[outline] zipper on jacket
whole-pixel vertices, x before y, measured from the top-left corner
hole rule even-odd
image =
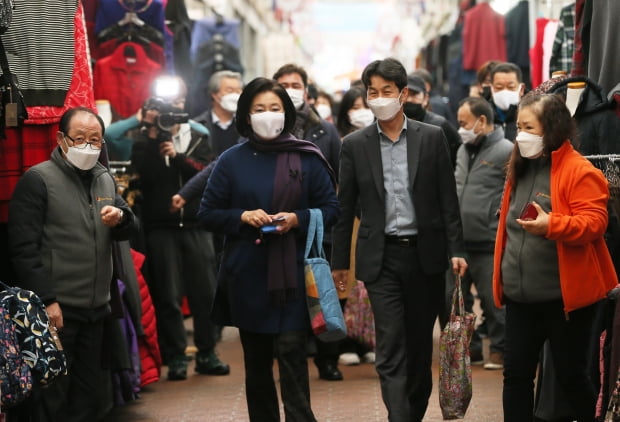
[[[184,225],[184,207],[182,207],[179,211],[179,227],[181,227],[181,229]],[[183,186],[183,181],[182,176],[179,172],[178,177],[178,182],[179,188],[180,190]]]

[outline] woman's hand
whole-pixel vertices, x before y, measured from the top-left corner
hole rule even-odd
[[[262,209],[244,211],[241,215],[241,221],[246,224],[259,228],[265,225],[276,225],[276,233],[283,234],[294,228],[298,226],[298,222],[297,215],[294,213],[280,212],[273,215],[268,214]]]
[[[298,226],[299,225],[297,215],[293,213],[280,212],[272,216],[272,220],[279,220],[270,223],[276,225],[276,229],[279,234],[283,234]]]
[[[528,220],[516,219],[516,221],[523,229],[529,233],[536,235],[545,236],[547,232],[548,228],[549,220],[549,214],[544,211],[540,206],[540,205],[533,201],[532,203],[536,210],[538,214],[535,220]]]
[[[267,224],[271,224],[272,217],[263,210],[261,209],[252,210],[244,211],[241,215],[241,221],[246,224],[250,225],[257,228]]]

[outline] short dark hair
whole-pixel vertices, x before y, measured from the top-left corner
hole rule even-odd
[[[558,94],[539,94],[531,92],[522,97],[518,108],[519,112],[526,108],[530,109],[536,116],[542,126],[543,132],[543,153],[549,160],[552,152],[560,148],[566,140],[575,140],[576,127],[569,110],[566,106],[563,98]],[[509,170],[508,175],[515,186],[517,180],[523,173],[527,167],[529,160],[524,159],[520,156],[518,148],[515,145],[509,164]]]
[[[281,77],[292,73],[296,73],[300,75],[303,81],[304,87],[308,87],[308,77],[307,73],[305,69],[295,64],[290,63],[282,66],[273,74],[273,79],[277,81]]]
[[[366,97],[366,92],[363,87],[353,86],[342,97],[336,120],[338,132],[342,138],[356,129],[350,122],[348,113],[352,108],[356,100],[361,97],[365,105],[367,106]]]
[[[433,77],[431,73],[426,69],[422,68],[419,68],[414,70],[409,74],[412,75],[417,76],[423,79],[425,83],[427,83],[431,88],[432,89],[434,85]]]
[[[315,100],[318,98],[319,94],[319,90],[317,86],[313,83],[309,83],[307,86],[307,95],[309,99],[313,99]]]
[[[494,114],[493,109],[490,103],[483,98],[479,97],[467,97],[459,102],[459,108],[465,104],[469,105],[470,110],[472,114],[476,117],[485,116],[488,124],[493,124],[494,120]]]
[[[68,134],[70,122],[75,115],[79,113],[87,113],[93,115],[98,121],[101,127],[102,133],[102,137],[105,132],[105,125],[101,117],[91,109],[87,107],[79,106],[77,107],[71,108],[65,111],[61,117],[59,124],[59,131],[65,134]]]
[[[369,88],[371,76],[379,76],[388,81],[394,82],[400,91],[407,86],[407,74],[405,69],[401,62],[393,58],[386,58],[388,59],[374,61],[367,65],[362,74],[362,80],[367,90]]]
[[[523,82],[522,72],[519,66],[513,63],[509,62],[505,62],[503,63],[499,63],[494,66],[491,70],[490,77],[491,75],[491,81],[493,81],[494,75],[497,73],[515,73],[519,82]]]
[[[477,82],[481,85],[485,82],[486,77],[489,76],[492,80],[492,70],[501,62],[490,60],[482,64],[478,69],[476,75]]]
[[[251,135],[253,131],[249,122],[250,110],[252,102],[257,95],[264,92],[273,92],[280,98],[283,104],[285,115],[285,120],[283,133],[287,133],[291,131],[295,123],[296,117],[296,110],[288,94],[284,88],[274,80],[262,77],[258,77],[251,81],[243,90],[238,101],[235,123],[238,133],[243,136],[247,137]]]

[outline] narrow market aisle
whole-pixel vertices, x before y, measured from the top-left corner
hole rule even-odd
[[[138,400],[116,409],[106,418],[106,422],[218,422],[223,421],[248,422],[244,391],[243,357],[237,330],[233,328],[226,328],[217,349],[221,358],[231,366],[231,375],[219,377],[194,374],[193,362],[189,365],[187,381],[166,381],[165,367],[160,381],[148,386],[141,392]],[[378,422],[387,420],[387,414],[382,402],[378,377],[372,364],[363,364],[356,366],[340,366],[345,380],[338,382],[320,380],[315,366],[310,357],[309,363],[313,409],[318,422]],[[473,370],[473,398],[464,422],[497,422],[502,420],[501,399],[502,371],[488,371],[477,365]],[[442,421],[437,392],[438,362],[436,358],[433,367],[435,385],[424,422]],[[436,326],[435,335],[436,343],[439,338],[439,330]],[[277,365],[274,369],[277,375]]]

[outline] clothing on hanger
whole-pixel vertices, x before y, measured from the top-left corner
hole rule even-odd
[[[163,34],[165,29],[164,4],[163,0],[144,0],[140,1],[120,0],[98,0],[100,1],[96,16],[95,25],[95,32],[98,36],[101,31],[120,22],[125,24],[120,27],[130,24],[137,26],[138,19]],[[132,14],[136,15],[134,18]]]
[[[218,23],[216,19],[212,18],[205,18],[195,22],[192,33],[190,52],[190,57],[193,63],[196,63],[198,50],[203,44],[209,41],[217,34],[221,35],[225,41],[236,49],[240,48],[239,26],[240,22],[234,19],[227,19],[222,23]]]
[[[570,75],[572,68],[572,60],[574,48],[575,26],[575,2],[561,9],[558,26],[552,49],[551,59],[549,66],[549,70],[551,74],[556,71],[565,71]]]
[[[463,30],[463,69],[477,71],[481,65],[490,60],[495,60],[505,62],[507,58],[505,36],[505,21],[504,16],[494,11],[487,2],[477,4],[477,5],[465,12]]]
[[[94,72],[95,99],[108,99],[113,110],[119,117],[126,118],[136,113],[143,103],[150,95],[150,87],[153,80],[160,74],[162,66],[148,58],[144,49],[140,44],[132,42],[126,42],[117,46],[113,54],[99,60],[95,63]],[[126,56],[126,49],[129,45],[135,52],[135,57]]]

